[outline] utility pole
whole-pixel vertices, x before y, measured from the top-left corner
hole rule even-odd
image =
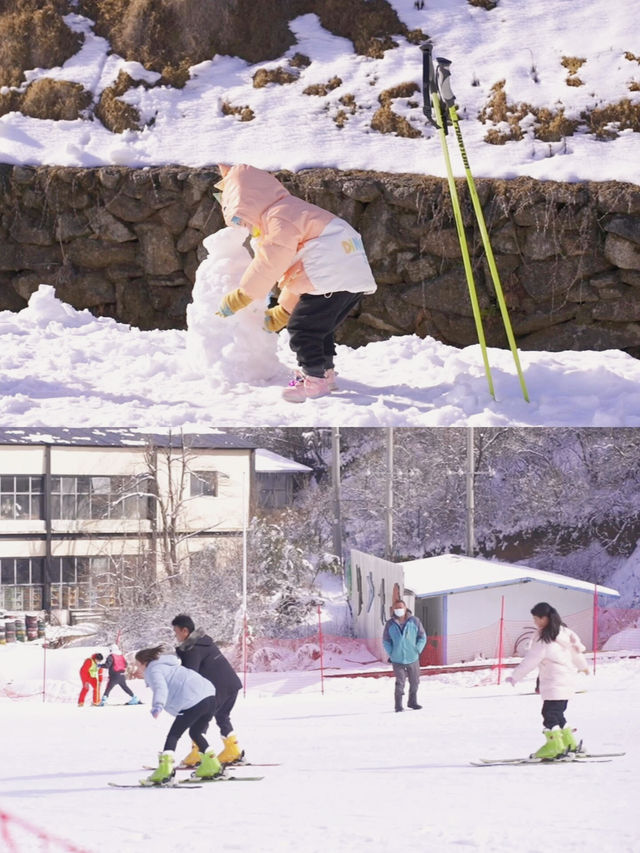
[[[333,533],[333,548],[334,554],[338,556],[341,564],[343,560],[342,533],[341,502],[340,465],[340,432],[339,427],[331,427],[332,463],[333,516],[334,518]]]
[[[394,546],[393,539],[393,501],[394,497],[393,486],[394,460],[394,431],[392,426],[386,429],[386,495],[385,518],[385,557],[388,561],[392,559]]]
[[[475,538],[474,525],[475,521],[474,492],[475,465],[474,444],[474,427],[468,427],[466,438],[466,455],[467,459],[466,478],[466,555],[473,558],[475,551]]]

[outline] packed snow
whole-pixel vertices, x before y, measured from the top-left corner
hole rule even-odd
[[[489,350],[496,399],[490,395],[479,345],[460,349],[415,336],[396,337],[355,349],[338,347],[338,392],[300,405],[284,403],[279,392],[290,380],[295,366],[286,331],[274,336],[260,328],[261,305],[226,320],[215,316],[220,295],[236,280],[242,263],[230,236],[204,241],[209,254],[199,269],[186,331],[142,331],[62,304],[45,280],[21,313],[0,312],[0,425],[189,427],[210,425],[491,426],[637,426],[640,422],[640,362],[621,352],[523,352],[520,357],[530,403],[526,401],[509,350]],[[140,132],[110,133],[97,121],[41,121],[14,112],[0,117],[0,158],[4,163],[71,166],[245,163],[268,169],[291,169],[324,166],[445,175],[436,131],[424,122],[420,95],[394,101],[394,109],[424,132],[417,140],[370,131],[369,123],[380,92],[406,82],[422,83],[421,50],[403,38],[379,60],[356,55],[350,42],[325,31],[313,13],[291,22],[298,41],[283,59],[254,66],[234,57],[216,56],[192,69],[185,89],[139,87],[123,96],[153,123]],[[410,0],[391,3],[409,29],[421,27],[433,40],[435,53],[452,59],[453,86],[459,105],[466,146],[475,176],[512,178],[524,174],[543,180],[621,180],[640,183],[637,134],[627,129],[608,142],[582,131],[554,145],[536,141],[528,130],[522,140],[495,147],[482,140],[489,127],[476,120],[495,83],[505,78],[509,101],[564,108],[567,117],[577,118],[582,110],[626,99],[637,104],[640,67],[633,51],[638,18],[633,5],[594,0],[574,5],[548,0],[533,5],[504,0],[491,12],[461,0],[434,0],[421,10]],[[27,82],[46,76],[81,83],[97,97],[124,70],[136,80],[153,83],[159,76],[116,55],[87,18],[71,13],[65,20],[86,37],[82,49],[60,68],[28,71]],[[252,78],[259,67],[278,68],[299,51],[312,59],[296,83],[253,89]],[[362,107],[340,130],[332,119],[346,92]],[[344,83],[325,97],[302,95],[303,88],[338,75]],[[243,123],[221,111],[222,100],[252,107],[256,120]],[[568,85],[562,56],[585,59],[579,71],[583,86]],[[463,175],[461,160],[453,156],[455,173]]]
[[[57,299],[53,287],[44,284],[32,295],[28,307],[18,313],[0,312],[0,332],[3,342],[0,358],[0,426],[111,426],[136,425],[142,428],[252,426],[465,426],[638,426],[640,422],[640,361],[618,351],[597,352],[521,353],[521,362],[531,402],[525,402],[509,350],[488,351],[497,397],[490,396],[478,345],[461,350],[415,336],[399,337],[354,349],[339,345],[337,361],[339,390],[326,397],[296,405],[282,401],[281,392],[293,375],[295,364],[285,330],[276,336],[255,325],[261,317],[246,311],[225,319],[192,311],[193,323],[188,330],[144,331],[75,309]],[[228,282],[227,271],[208,271]]]
[[[637,806],[640,784],[637,769],[640,703],[640,661],[626,658],[598,663],[595,675],[580,676],[580,690],[569,702],[568,719],[592,752],[627,752],[624,756],[599,763],[548,766],[474,767],[469,763],[483,757],[519,757],[541,746],[540,698],[533,693],[534,673],[515,688],[498,683],[495,670],[422,677],[419,695],[422,711],[393,712],[393,678],[325,677],[323,694],[318,671],[249,674],[246,696],[240,695],[231,719],[249,759],[279,766],[237,768],[232,775],[265,777],[259,783],[213,784],[194,790],[118,790],[107,783],[134,784],[146,775],[142,765],[154,763],[172,719],[165,714],[152,720],[147,690],[141,681],[128,681],[146,704],[130,707],[121,705],[128,697],[115,687],[106,708],[76,707],[79,665],[94,647],[49,650],[46,655],[47,702],[42,702],[43,650],[35,644],[0,646],[0,695],[10,683],[14,695],[33,694],[30,698],[0,698],[4,732],[0,795],[0,810],[9,816],[5,826],[20,853],[46,849],[31,827],[91,853],[107,849],[127,853],[187,849],[192,852],[254,850],[290,853],[421,851],[481,851],[485,853],[572,853],[636,853],[640,825]],[[222,748],[215,725],[208,731],[211,742]],[[181,758],[190,749],[186,735],[177,748]],[[47,849],[59,853],[69,848],[51,842]]]

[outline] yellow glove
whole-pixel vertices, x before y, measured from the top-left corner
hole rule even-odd
[[[265,310],[264,327],[268,332],[277,332],[287,326],[290,315],[283,306],[279,305],[274,306]]]
[[[241,288],[238,288],[225,295],[216,314],[222,317],[228,317],[250,304],[252,299],[243,292]]]

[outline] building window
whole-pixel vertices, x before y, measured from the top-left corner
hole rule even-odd
[[[53,476],[51,483],[51,518],[56,519],[150,519],[152,510],[151,479],[145,476],[140,477],[100,476]]]
[[[190,492],[192,497],[203,496],[217,496],[218,492],[218,473],[214,471],[199,471],[191,473],[190,478]]]
[[[43,478],[38,476],[24,476],[2,475],[0,479],[0,519],[20,520],[25,519],[42,519],[42,488]]]
[[[43,596],[43,578],[44,562],[43,558],[12,558],[2,557],[0,561],[0,607],[9,610],[42,610]]]
[[[263,473],[258,475],[257,479],[258,493],[258,500],[259,506],[265,509],[279,509],[287,507],[291,505],[293,501],[293,482],[292,478],[289,474],[281,473]]]

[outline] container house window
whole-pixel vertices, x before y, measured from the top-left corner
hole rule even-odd
[[[191,473],[190,477],[191,481],[190,488],[192,497],[201,496],[217,496],[218,492],[218,474],[214,471],[201,471]]]

